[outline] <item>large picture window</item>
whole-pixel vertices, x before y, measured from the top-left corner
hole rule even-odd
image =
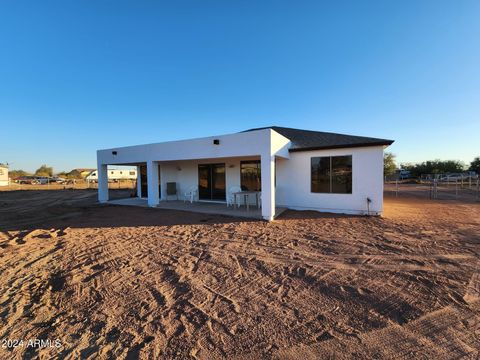
[[[352,155],[348,156],[316,157],[311,157],[311,192],[320,193],[339,193],[352,194]]]
[[[259,160],[255,161],[241,161],[240,167],[241,183],[241,189],[244,191],[261,191],[261,165]]]

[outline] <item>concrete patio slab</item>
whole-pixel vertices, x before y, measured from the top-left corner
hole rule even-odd
[[[262,219],[261,210],[251,205],[249,211],[243,206],[239,208],[227,207],[226,203],[216,202],[204,202],[200,201],[191,203],[189,202],[178,201],[161,201],[156,208],[170,210],[184,211],[200,213],[222,215],[247,218]],[[147,199],[139,198],[126,198],[124,199],[110,200],[106,204],[133,206],[148,207]],[[286,210],[286,208],[276,207],[275,217],[277,217]]]

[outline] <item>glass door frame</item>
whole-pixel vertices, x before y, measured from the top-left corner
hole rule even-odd
[[[208,201],[219,201],[223,202],[226,201],[226,168],[225,163],[209,163],[205,164],[198,164],[198,178],[199,200]],[[215,175],[220,175],[220,181],[215,181],[216,179]],[[215,173],[216,169],[221,169],[220,173]],[[206,186],[201,186],[204,181],[206,180]],[[206,171],[206,179],[200,176],[205,175],[205,169]]]

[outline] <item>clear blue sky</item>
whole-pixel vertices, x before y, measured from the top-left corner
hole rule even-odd
[[[42,163],[53,165],[56,171],[80,167],[95,167],[95,149],[235,132],[252,127],[275,125],[396,139],[391,149],[403,163],[437,158],[469,161],[480,152],[480,1],[421,1],[164,1],[40,1],[2,0],[0,4],[0,162],[10,162],[15,169],[35,170]]]

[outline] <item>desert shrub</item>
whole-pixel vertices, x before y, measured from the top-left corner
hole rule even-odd
[[[73,170],[71,171],[67,174],[67,178],[70,179],[82,179],[81,173],[77,170]]]
[[[385,153],[384,156],[384,176],[391,176],[395,174],[397,167],[395,159],[396,156],[392,153]]]
[[[10,170],[9,173],[9,178],[11,178],[13,179],[18,177],[30,175],[31,174],[23,170]]]

